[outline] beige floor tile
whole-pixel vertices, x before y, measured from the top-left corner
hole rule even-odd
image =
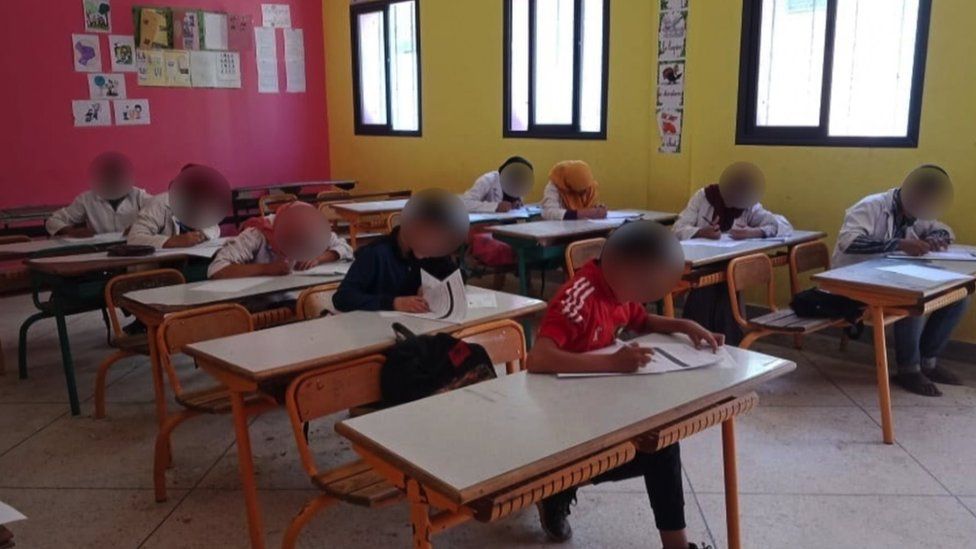
[[[59,404],[14,404],[0,403],[0,456],[17,444],[31,436],[57,418],[67,413],[67,408]]]

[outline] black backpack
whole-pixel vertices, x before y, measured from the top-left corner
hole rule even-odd
[[[797,316],[807,318],[842,318],[853,325],[846,330],[852,339],[857,339],[863,331],[864,326],[861,320],[865,308],[864,304],[846,297],[811,288],[800,292],[795,295],[791,303],[791,307]]]
[[[409,402],[497,377],[494,367],[485,349],[481,345],[467,343],[448,334],[440,334],[417,336],[400,323],[394,323],[392,327],[397,337],[397,343],[385,353],[386,360],[381,370],[380,382],[384,406],[390,406]]]

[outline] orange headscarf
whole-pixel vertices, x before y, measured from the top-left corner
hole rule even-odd
[[[579,210],[596,206],[598,197],[598,183],[594,178],[588,163],[581,161],[563,161],[554,166],[549,175],[549,179],[558,190],[564,206],[571,210]]]

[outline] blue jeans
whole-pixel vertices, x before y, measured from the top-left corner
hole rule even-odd
[[[928,316],[912,316],[894,323],[895,352],[898,373],[918,373],[924,361],[929,367],[934,366],[933,361],[941,354],[948,342],[953,331],[966,311],[968,298],[938,310]]]

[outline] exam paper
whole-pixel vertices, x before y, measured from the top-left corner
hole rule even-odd
[[[921,256],[910,256],[902,252],[891,253],[886,256],[889,258],[897,259],[920,260],[933,260],[956,261],[976,261],[976,254],[968,249],[954,247],[950,247],[948,251],[930,252]]]
[[[345,275],[351,265],[351,262],[333,262],[319,265],[310,269],[302,271],[294,271],[294,274],[304,276],[324,276]]]
[[[26,519],[27,517],[6,503],[0,502],[0,525],[4,525]]]
[[[951,271],[916,265],[909,265],[900,265],[881,267],[879,269],[885,271],[933,282],[947,282],[967,279],[969,276]]]
[[[634,219],[642,217],[642,214],[638,212],[626,211],[614,211],[612,210],[607,212],[607,219]]]
[[[468,304],[464,282],[460,270],[455,271],[442,281],[422,269],[421,274],[421,294],[427,302],[430,312],[412,315],[420,317],[457,323],[463,321],[467,314],[467,308]]]
[[[497,308],[497,303],[496,294],[485,291],[476,291],[467,293],[467,306],[469,309],[488,308]]]
[[[556,375],[561,378],[614,376],[629,375],[647,375],[686,370],[715,365],[731,359],[725,347],[720,347],[717,352],[713,352],[710,348],[696,349],[689,343],[682,342],[652,343],[648,341],[648,337],[644,336],[625,342],[619,340],[611,346],[588,353],[594,355],[603,355],[612,354],[624,346],[635,343],[644,346],[651,347],[654,351],[651,362],[632,373],[627,374],[613,373],[562,373]]]
[[[744,243],[745,241],[732,239],[726,235],[722,235],[722,238],[717,240],[702,238],[694,238],[681,241],[682,246],[704,246],[720,248],[729,248],[738,246]]]
[[[194,291],[207,292],[230,293],[241,292],[258,286],[272,280],[272,277],[249,277],[245,278],[238,278],[215,280],[202,283],[192,289]]]

